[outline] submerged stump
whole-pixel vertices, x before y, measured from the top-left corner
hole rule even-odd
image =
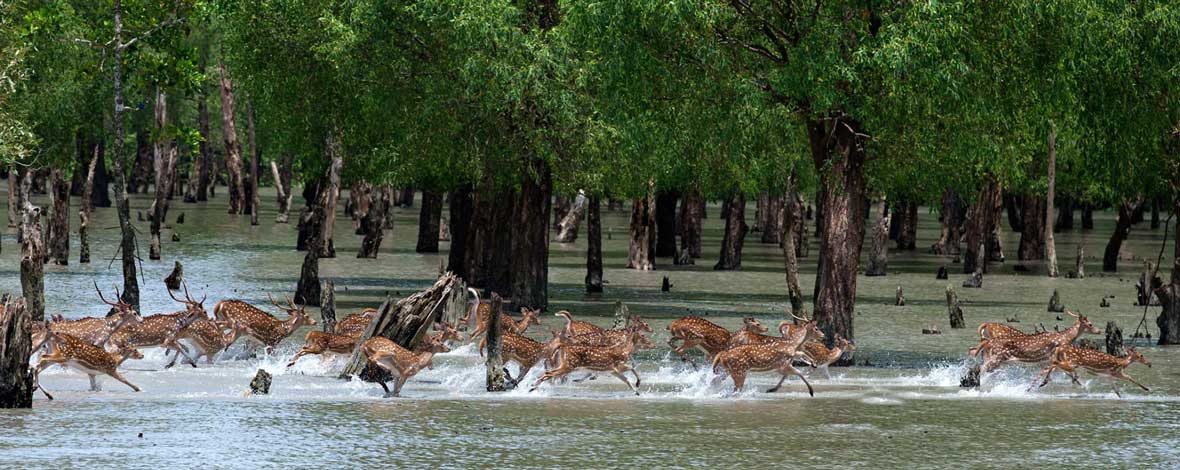
[[[175,261],[174,267],[172,271],[168,276],[163,279],[167,289],[172,290],[176,290],[180,289],[183,278],[183,267],[179,261]]]
[[[1121,357],[1125,355],[1123,340],[1123,334],[1122,330],[1115,321],[1108,321],[1105,330],[1105,342],[1106,352],[1111,355]]]
[[[31,330],[33,321],[23,299],[18,298],[0,305],[0,409],[23,408],[31,408],[33,391],[35,387],[34,377],[28,363],[32,352]]]
[[[1060,313],[1065,311],[1065,308],[1061,301],[1059,293],[1057,289],[1054,289],[1048,304],[1047,311],[1050,312]]]
[[[957,294],[952,286],[948,285],[946,289],[946,297],[947,307],[951,328],[965,328],[965,322],[962,309],[961,304],[957,298]]]
[[[258,369],[255,376],[250,383],[251,394],[256,395],[263,395],[268,394],[273,379],[272,375],[263,369]]]

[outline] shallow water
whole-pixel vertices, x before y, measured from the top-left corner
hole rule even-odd
[[[1017,234],[1004,234],[1010,261],[985,278],[984,289],[962,289],[953,263],[950,281],[935,280],[933,273],[944,259],[923,253],[892,253],[887,278],[860,278],[856,324],[857,362],[871,365],[832,369],[832,380],[811,373],[815,397],[794,377],[776,394],[763,393],[778,377],[757,373],[737,396],[668,354],[664,324],[691,311],[733,328],[745,314],[771,320],[782,317],[785,291],[778,248],[747,237],[742,272],[711,271],[722,233],[718,207],[711,207],[704,237],[706,257],[695,266],[678,267],[663,259],[655,272],[625,270],[627,213],[604,213],[607,292],[599,298],[582,294],[585,243],[551,246],[550,312],[565,308],[607,326],[616,299],[652,321],[657,348],[637,354],[642,396],[636,397],[612,376],[499,394],[484,393],[482,363],[469,344],[435,358],[436,367],[410,380],[399,399],[385,399],[376,385],[334,379],[343,359],[304,358],[288,371],[284,364],[301,343],[302,331],[287,340],[273,356],[254,357],[242,341],[213,367],[161,369],[166,360],[160,350],[125,365],[127,379],[145,389],[141,394],[105,378],[102,392],[89,392],[86,376],[54,367],[41,379],[58,400],[38,399],[33,410],[0,412],[0,467],[211,465],[215,467],[433,464],[443,467],[500,466],[620,467],[625,466],[741,467],[757,465],[955,467],[1045,464],[1103,467],[1165,467],[1178,458],[1174,437],[1180,426],[1180,354],[1173,348],[1145,347],[1153,368],[1136,365],[1127,372],[1152,388],[1149,393],[1123,385],[1123,399],[1116,399],[1109,382],[1082,374],[1084,387],[1077,388],[1061,377],[1042,390],[1027,392],[1036,369],[1016,366],[986,377],[981,390],[960,389],[957,382],[966,367],[964,351],[975,343],[975,330],[947,328],[944,291],[948,282],[956,285],[970,325],[1017,316],[1020,327],[1068,325],[1044,309],[1053,288],[1059,290],[1066,305],[1091,316],[1098,326],[1115,319],[1129,335],[1144,311],[1132,305],[1139,260],[1123,261],[1121,275],[1102,275],[1098,257],[1088,259],[1086,280],[1050,279],[1039,273],[1014,272]],[[265,305],[266,294],[292,291],[303,255],[294,251],[295,227],[272,224],[273,212],[263,211],[263,225],[251,228],[247,218],[224,215],[224,194],[211,204],[191,205],[175,201],[169,219],[184,211],[188,223],[172,227],[183,241],[172,243],[166,230],[163,262],[144,261],[143,313],[176,310],[160,282],[179,258],[192,290],[209,293],[209,303],[234,296]],[[337,218],[337,259],[321,261],[321,275],[335,279],[340,314],[377,304],[385,295],[402,296],[431,284],[444,255],[415,254],[417,207],[397,210],[396,226],[376,260],[354,259],[359,240],[345,216]],[[113,209],[96,212],[92,265],[47,266],[47,310],[77,318],[106,310],[93,294],[92,279],[105,288],[120,281],[118,264],[108,266],[118,238]],[[18,253],[8,230],[0,257],[0,292],[19,292]],[[1132,230],[1130,252],[1155,259],[1163,233],[1144,224]],[[260,366],[275,374],[271,396],[246,398],[241,395]],[[1114,221],[1104,212],[1087,238],[1087,253],[1099,254]],[[1056,235],[1063,273],[1071,269],[1080,232]],[[921,210],[919,246],[929,246],[937,234],[937,216]],[[805,293],[812,291],[815,247],[800,273]],[[908,306],[892,306],[896,286],[904,286]],[[943,335],[920,335],[922,326],[940,324]],[[1115,294],[1112,308],[1097,308],[1105,294]],[[670,293],[659,292],[663,275],[675,285]],[[147,209],[148,199],[135,198],[132,211]],[[1156,307],[1147,316],[1153,336]]]

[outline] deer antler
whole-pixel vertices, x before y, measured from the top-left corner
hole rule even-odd
[[[268,299],[275,307],[280,309],[285,310],[285,308],[278,304],[269,293],[267,295]]]
[[[1073,317],[1078,318],[1079,316],[1078,314],[1069,309],[1065,309],[1065,313]]]
[[[797,320],[805,322],[811,321],[810,320],[804,317],[801,317],[792,313],[791,312],[791,316]]]
[[[183,303],[187,304],[192,299],[186,300],[179,299],[173,294],[171,289],[166,289],[166,290],[171,298],[175,301],[179,303]],[[186,299],[187,297],[187,292],[186,294]]]
[[[117,302],[111,302],[106,299],[103,295],[101,291],[98,287],[96,282],[92,281],[94,284],[95,289],[102,302],[113,307],[118,308],[120,303],[123,303],[119,300],[118,291],[116,287],[117,297],[116,296]]]

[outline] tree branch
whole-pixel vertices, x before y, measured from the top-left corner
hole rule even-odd
[[[150,29],[126,42],[117,46],[118,50],[125,50],[127,49],[140,40],[146,38],[155,33],[165,28],[184,22],[186,18],[180,17],[176,17],[170,20],[160,23]]]

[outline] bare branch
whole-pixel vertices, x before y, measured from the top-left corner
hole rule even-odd
[[[181,17],[177,17],[170,20],[160,23],[138,36],[137,36],[122,44],[117,46],[118,49],[125,50],[140,40],[146,38],[155,33],[165,28],[185,22],[185,18]]]

